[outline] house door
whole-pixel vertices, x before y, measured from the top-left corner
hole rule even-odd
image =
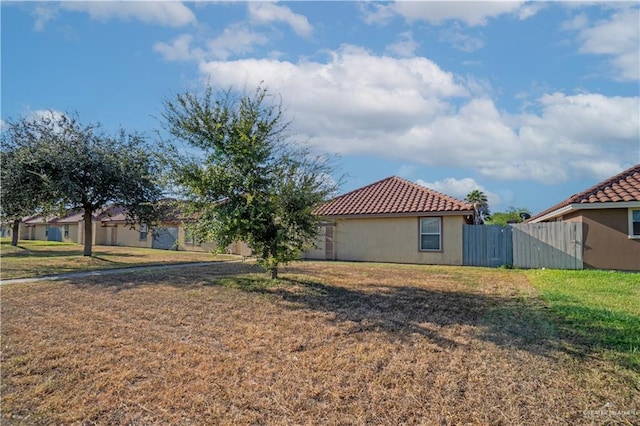
[[[177,250],[178,232],[178,227],[164,227],[162,228],[158,228],[153,231],[153,235],[152,248],[170,250]]]
[[[61,242],[62,240],[62,236],[61,229],[58,227],[52,226],[48,228],[47,236],[47,240],[50,241],[54,241]]]
[[[117,245],[117,236],[116,232],[117,228],[114,226],[110,227],[107,227],[105,231],[106,234],[105,237],[106,238],[105,245],[109,246],[113,246]]]
[[[335,260],[334,245],[334,239],[335,225],[325,225],[325,260]]]

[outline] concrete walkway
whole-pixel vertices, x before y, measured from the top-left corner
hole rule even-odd
[[[172,264],[160,265],[136,266],[113,269],[106,269],[82,272],[67,273],[35,277],[4,280],[0,280],[0,285],[16,284],[21,283],[44,281],[50,281],[106,275],[127,273],[151,270],[176,269],[179,268],[208,266],[225,263],[233,263],[242,262],[239,260],[233,260],[231,261],[205,262]]]

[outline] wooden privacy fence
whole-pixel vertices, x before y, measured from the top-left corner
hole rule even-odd
[[[464,225],[463,232],[463,264],[470,266],[483,266],[496,267],[513,264],[512,230],[511,226],[503,227],[499,225]]]
[[[548,222],[535,224],[518,224],[505,227],[498,225],[464,225],[463,232],[463,264],[473,266],[485,266],[494,267],[503,265],[524,268],[583,269],[583,255],[582,224],[575,222]]]

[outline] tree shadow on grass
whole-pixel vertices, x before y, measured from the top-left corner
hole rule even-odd
[[[389,333],[395,338],[417,333],[442,348],[454,348],[461,343],[443,336],[442,329],[458,325],[475,327],[473,337],[504,347],[511,347],[553,359],[561,352],[579,359],[601,354],[602,350],[615,352],[614,361],[621,367],[640,373],[639,337],[633,328],[621,326],[620,321],[611,318],[611,312],[582,307],[579,320],[569,321],[557,309],[551,310],[537,298],[505,296],[468,291],[444,291],[412,286],[387,286],[374,282],[360,283],[358,288],[348,288],[327,284],[317,280],[282,277],[279,283],[260,277],[244,276],[215,281],[211,284],[235,288],[245,291],[276,295],[291,309],[309,309],[333,314],[333,322],[351,324],[350,333],[367,332]],[[628,325],[640,319],[633,317],[620,319]]]
[[[99,271],[94,271],[96,275],[79,278],[70,278],[65,281],[79,288],[99,288],[108,289],[115,292],[119,292],[144,286],[163,285],[169,285],[182,288],[188,288],[207,285],[229,276],[240,277],[244,275],[260,272],[256,264],[224,261],[219,261],[204,265],[193,265],[188,262],[181,264],[175,269],[155,268],[153,264],[133,266],[128,270],[117,273],[110,273],[109,270],[104,270],[104,274]],[[244,286],[237,286],[245,291],[250,291]]]
[[[628,351],[629,345],[637,345],[638,338],[632,331],[605,317],[611,313],[583,307],[583,315],[578,322],[567,321],[566,315],[551,310],[535,297],[503,296],[472,291],[446,291],[410,285],[383,285],[375,281],[361,282],[356,286],[347,288],[311,278],[285,275],[278,281],[270,280],[256,265],[236,262],[220,262],[220,264],[169,271],[162,270],[71,280],[74,285],[107,287],[117,292],[145,285],[167,284],[184,288],[199,286],[225,287],[249,293],[273,296],[273,300],[287,309],[307,309],[331,314],[329,321],[348,325],[349,333],[371,332],[388,334],[395,339],[419,334],[441,348],[453,348],[470,341],[464,338],[455,340],[445,336],[444,328],[458,326],[471,326],[469,337],[493,343],[502,347],[511,347],[554,359],[560,351],[578,359],[601,353],[602,349],[616,352],[615,361],[624,368],[640,372],[638,357]],[[624,318],[627,323],[640,320],[637,318]]]
[[[295,286],[301,286],[309,290],[292,292],[280,290],[279,293],[283,299],[296,305],[335,314],[335,321],[341,322],[348,321],[356,324],[355,329],[362,331],[378,331],[402,335],[415,333],[425,336],[440,347],[454,347],[459,345],[453,340],[443,338],[438,331],[444,328],[460,325],[478,327],[480,336],[476,330],[473,335],[503,346],[515,346],[530,350],[534,347],[539,354],[549,356],[554,348],[557,335],[546,329],[541,332],[536,326],[528,321],[516,321],[512,318],[504,323],[496,314],[507,304],[513,302],[509,298],[473,292],[449,291],[429,289],[413,286],[385,286],[374,282],[364,283],[361,289],[349,289],[312,281],[288,280]]]

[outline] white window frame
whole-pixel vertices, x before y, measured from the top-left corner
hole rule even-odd
[[[435,216],[433,217],[421,217],[419,220],[419,251],[424,252],[442,252],[442,217]],[[423,220],[427,220],[438,219],[439,233],[422,233],[422,226]],[[424,248],[422,245],[422,235],[438,235],[438,249],[430,248]]]
[[[64,238],[67,239],[69,238],[70,226],[69,224],[65,224],[64,227]]]
[[[148,226],[145,224],[141,224],[140,227],[139,237],[140,241],[145,241],[147,240],[148,230]]]
[[[640,212],[640,208],[629,208],[628,211],[628,237],[631,239],[640,239],[640,234],[634,234],[633,229],[634,220],[633,219],[633,213],[636,212]]]

